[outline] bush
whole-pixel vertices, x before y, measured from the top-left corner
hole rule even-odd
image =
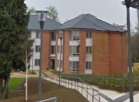
[[[27,73],[35,75],[36,73],[37,72],[33,70],[29,70],[29,72]]]
[[[101,88],[107,89],[114,90],[121,92],[129,91],[128,90],[128,77],[126,76],[110,76],[112,77],[108,76],[101,76],[85,75],[77,75],[79,76],[75,75],[64,75],[66,74],[62,75],[62,79],[63,78],[71,80],[74,80],[81,79],[78,81],[86,83],[93,85],[95,85]],[[134,78],[134,84],[133,82],[134,88],[134,89],[138,90],[139,88],[139,78],[137,77]]]
[[[133,66],[134,70],[133,71],[134,75],[139,76],[139,63],[134,63],[134,68]]]

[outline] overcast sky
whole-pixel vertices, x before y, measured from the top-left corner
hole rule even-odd
[[[122,0],[26,0],[26,5],[27,3],[28,8],[32,8],[32,7],[36,9],[45,9],[49,6],[55,6],[58,11],[59,15],[59,18],[61,22],[63,22],[79,15],[80,14],[90,13],[90,14],[94,15],[99,18],[110,23],[114,23],[122,25],[125,25],[126,23],[126,10],[124,6],[121,3]],[[132,24],[132,28],[134,28],[137,23],[137,19],[136,10],[134,9],[132,9],[131,16]]]

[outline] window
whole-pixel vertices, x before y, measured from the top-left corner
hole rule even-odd
[[[91,69],[92,65],[92,63],[90,62],[86,62],[86,69]]]
[[[79,62],[77,61],[73,61],[75,62],[70,62],[70,67],[72,71],[78,71],[79,67]]]
[[[51,54],[55,54],[55,46],[51,46]]]
[[[87,32],[87,38],[92,38],[92,32]]]
[[[71,55],[78,55],[79,53],[79,46],[72,46],[71,49]]]
[[[40,46],[36,46],[35,50],[36,48],[36,52],[40,52]]]
[[[40,59],[35,59],[35,66],[40,66]]]
[[[80,40],[80,32],[78,31],[72,31],[71,36],[71,40]]]
[[[56,36],[55,32],[52,32],[51,35],[51,40],[54,41],[56,40]]]
[[[36,38],[40,38],[40,32],[36,32]]]
[[[92,54],[92,47],[87,47],[86,50],[87,55],[88,54]]]

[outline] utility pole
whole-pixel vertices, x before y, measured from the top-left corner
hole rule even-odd
[[[129,92],[130,102],[134,102],[133,93],[133,71],[132,66],[133,68],[132,63],[132,59],[131,46],[131,30],[130,17],[130,7],[131,1],[129,0],[125,0],[125,2],[127,13],[127,26],[128,40],[128,63],[129,71],[128,75],[129,87]]]
[[[138,26],[138,30],[139,28],[139,8],[137,8],[137,14]]]
[[[124,3],[122,4],[126,6],[127,18],[127,27],[128,41],[128,80],[129,90],[129,94],[130,102],[134,102],[134,96],[133,98],[134,94],[134,89],[133,86],[134,88],[133,83],[133,67],[132,58],[131,47],[132,49],[131,44],[131,31],[130,16],[130,7],[136,8],[136,5],[132,3],[134,2],[132,0],[125,0],[121,3]],[[134,1],[135,2],[138,2],[136,1],[138,0]]]
[[[46,19],[46,15],[44,15],[48,12],[46,11],[38,11],[36,12],[41,15],[38,16],[40,16],[39,20],[40,28],[40,33],[41,31],[40,35],[41,33],[40,38],[40,63],[39,76],[38,88],[38,92],[39,100],[41,100],[42,96],[42,57],[43,55],[42,54],[43,50],[42,52],[43,44],[43,32],[45,24]]]

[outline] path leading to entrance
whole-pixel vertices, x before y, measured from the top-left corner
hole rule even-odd
[[[42,73],[45,73],[43,74],[49,77],[50,78],[57,79],[58,77],[58,76],[50,71],[46,71]]]

